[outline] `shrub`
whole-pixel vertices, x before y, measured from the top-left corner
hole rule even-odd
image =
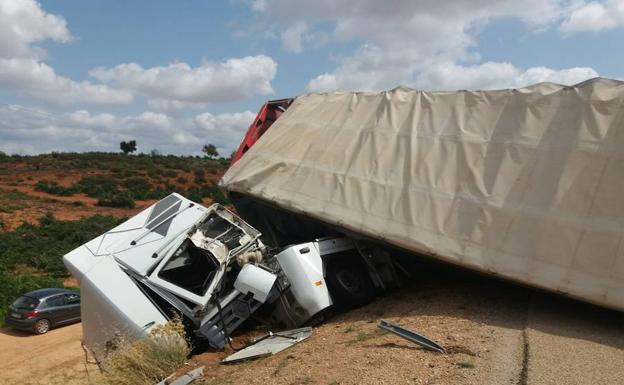
[[[167,184],[163,186],[160,186],[156,188],[150,192],[149,199],[156,199],[158,200],[163,198],[167,196],[176,191],[176,190],[175,186],[168,184]]]
[[[174,178],[176,177],[178,173],[174,170],[167,169],[169,170],[163,170],[163,175],[170,178]]]
[[[126,188],[129,195],[136,200],[144,200],[149,199],[152,187],[152,184],[146,179],[142,177],[134,177],[128,179],[124,181],[124,187]]]
[[[104,198],[99,198],[96,204],[98,206],[112,207],[129,208],[134,208],[135,204],[134,200],[129,194],[125,193],[121,193],[110,197]]]
[[[124,170],[122,174],[124,178],[130,178],[139,175],[139,173],[137,171],[133,170]]]
[[[193,188],[188,189],[185,194],[184,194],[186,198],[192,201],[199,203],[201,203],[203,199],[203,195],[201,190],[200,189],[196,187],[191,187]]]
[[[223,193],[217,186],[211,185],[201,187],[201,193],[203,197],[208,197],[215,202],[224,205],[230,205],[231,202]]]
[[[119,193],[116,180],[110,176],[100,175],[93,176],[86,176],[81,178],[74,186],[77,190],[91,197],[100,198],[109,197]]]
[[[55,181],[40,180],[35,186],[35,190],[44,192],[50,194],[60,196],[70,196],[77,192],[77,189],[74,187],[65,187],[61,186]]]
[[[155,167],[152,168],[149,168],[147,171],[148,176],[149,176],[152,178],[156,179],[164,175],[162,170]]]
[[[196,169],[194,172],[194,179],[195,183],[200,184],[202,184],[206,182],[205,175],[205,171],[202,169]]]
[[[64,221],[58,220],[49,212],[41,218],[38,225],[26,223],[9,232],[0,233],[0,271],[9,271],[19,264],[31,267],[38,270],[57,275],[68,275],[67,271],[62,262],[62,256],[73,249],[117,225],[120,221],[114,217],[97,215],[76,221]]]
[[[159,382],[181,367],[185,362],[190,353],[190,349],[185,337],[184,328],[181,321],[177,319],[159,327],[155,327],[147,336],[133,342],[126,338],[117,341],[116,348],[102,361],[101,366],[103,373],[101,380],[101,385],[152,385]]]

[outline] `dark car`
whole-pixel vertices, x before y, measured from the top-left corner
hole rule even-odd
[[[23,295],[16,300],[9,308],[5,321],[7,325],[19,329],[32,331],[38,334],[44,334],[52,327],[58,326],[74,322],[80,321],[80,295],[73,291],[65,289],[55,288],[47,288],[33,291]]]

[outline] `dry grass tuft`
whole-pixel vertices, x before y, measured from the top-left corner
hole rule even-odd
[[[185,363],[190,351],[185,335],[184,328],[180,320],[174,320],[162,326],[157,326],[145,337],[137,341],[121,343],[115,351],[111,352],[101,364],[103,374],[98,385],[153,385],[171,374]]]

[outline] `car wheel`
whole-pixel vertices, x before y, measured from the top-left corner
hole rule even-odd
[[[34,325],[34,330],[36,334],[43,334],[47,333],[50,329],[51,324],[49,320],[45,319],[39,319]]]
[[[364,305],[372,301],[375,295],[374,287],[368,271],[359,258],[348,258],[331,261],[326,270],[326,280],[330,294],[331,294],[337,308],[342,309],[346,309]]]

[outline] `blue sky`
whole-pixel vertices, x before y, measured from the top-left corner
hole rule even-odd
[[[251,119],[265,100],[298,95],[307,92],[341,90],[385,90],[400,85],[430,90],[517,88],[542,81],[572,84],[596,76],[623,78],[624,0],[585,1],[581,0],[508,0],[438,1],[388,0],[298,1],[294,0],[156,1],[0,0],[0,151],[25,154],[55,151],[117,151],[120,140],[136,139],[142,152],[157,149],[164,153],[197,154],[204,143],[215,143],[225,155],[237,145]]]

